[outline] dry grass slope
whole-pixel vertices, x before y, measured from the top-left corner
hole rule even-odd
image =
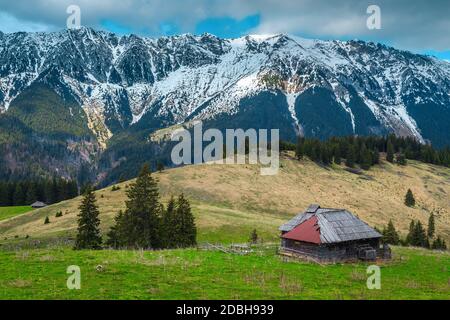
[[[235,242],[246,241],[252,229],[256,228],[261,236],[266,240],[275,240],[278,236],[277,228],[286,220],[312,203],[319,203],[323,206],[343,208],[347,208],[371,225],[381,227],[391,219],[405,236],[411,219],[420,219],[426,226],[430,212],[435,212],[438,233],[442,235],[450,242],[450,169],[411,161],[408,166],[402,167],[385,162],[362,175],[350,173],[340,166],[324,168],[306,160],[300,162],[293,159],[292,155],[284,154],[281,160],[282,168],[277,176],[261,176],[258,166],[244,165],[222,166],[209,164],[172,169],[155,175],[160,181],[162,195],[166,201],[171,194],[185,193],[191,201],[199,229],[199,241],[224,242]],[[0,222],[0,241],[18,236],[22,238],[28,235],[32,238],[41,238],[74,234],[80,198],[78,198]],[[101,213],[102,227],[105,231],[111,225],[114,216],[120,209],[124,209],[125,193],[129,181],[118,185],[121,189],[113,192],[110,187],[96,192]],[[404,196],[408,188],[412,188],[417,204],[415,208],[408,208],[403,204]],[[55,218],[55,214],[61,209],[64,217]],[[51,223],[47,225],[43,223],[46,216],[50,217]]]

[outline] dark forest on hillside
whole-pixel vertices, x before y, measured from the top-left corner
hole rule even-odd
[[[290,150],[296,152],[296,156],[300,159],[305,156],[318,163],[329,165],[333,163],[340,164],[344,162],[348,167],[352,168],[358,165],[365,170],[369,170],[371,166],[378,164],[380,160],[380,153],[386,153],[386,160],[392,163],[397,163],[400,165],[407,165],[407,160],[416,160],[426,163],[450,167],[450,147],[438,150],[429,145],[425,145],[418,142],[412,138],[395,137],[393,134],[386,137],[336,137],[323,141],[317,139],[299,138],[296,144],[285,142],[280,143],[280,150]]]
[[[4,182],[0,181],[0,206],[25,206],[30,205],[36,201],[41,201],[47,204],[51,204],[74,198],[79,195],[78,184],[74,181],[69,181],[54,178],[50,180],[28,180]]]

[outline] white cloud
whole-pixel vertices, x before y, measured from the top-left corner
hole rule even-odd
[[[42,31],[48,31],[52,28],[45,24],[36,23],[28,21],[22,21],[7,13],[0,11],[0,31],[7,33],[21,31],[29,32]]]
[[[98,27],[106,19],[140,32],[156,35],[161,32],[160,26],[167,22],[177,25],[180,32],[193,32],[197,23],[207,18],[228,16],[239,20],[247,16],[259,14],[261,23],[256,29],[248,32],[273,33],[282,32],[321,38],[358,38],[367,40],[382,41],[403,48],[414,50],[428,49],[445,50],[450,49],[450,38],[448,34],[450,23],[448,16],[450,9],[450,0],[379,0],[375,2],[367,0],[236,0],[101,0],[21,0],[0,0],[0,10],[16,17],[16,23],[0,20],[0,30],[7,31],[21,28],[28,30],[36,28],[63,28],[67,17],[66,9],[69,4],[78,4],[82,10],[82,23],[87,26]],[[372,4],[376,4],[381,8],[382,30],[368,30],[366,26],[367,7]]]

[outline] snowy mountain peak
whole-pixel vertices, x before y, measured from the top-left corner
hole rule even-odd
[[[249,109],[259,108],[256,112],[262,116],[269,106],[279,113],[282,123],[272,124],[284,127],[289,138],[299,133],[311,136],[323,137],[342,134],[383,134],[391,132],[442,145],[450,142],[450,80],[450,64],[433,58],[398,50],[379,44],[356,41],[334,41],[312,40],[284,34],[250,35],[235,39],[222,39],[210,34],[195,35],[187,34],[153,39],[133,35],[121,36],[88,28],[50,33],[26,33],[0,34],[0,111],[6,111],[17,97],[34,82],[45,83],[61,96],[74,98],[85,112],[91,129],[103,145],[113,135],[134,125],[143,128],[158,128],[197,119],[214,122],[220,119],[242,119]]]

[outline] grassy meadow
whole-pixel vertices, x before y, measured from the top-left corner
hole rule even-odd
[[[366,263],[324,265],[288,260],[276,254],[279,238],[278,227],[311,203],[348,209],[373,226],[382,227],[391,219],[404,237],[411,219],[418,219],[426,226],[430,212],[435,213],[437,230],[450,244],[450,169],[411,161],[408,166],[393,165],[385,162],[362,174],[349,173],[343,166],[321,167],[307,160],[295,161],[290,154],[284,154],[281,160],[280,174],[273,176],[261,176],[257,166],[245,165],[224,166],[212,165],[189,166],[155,173],[159,181],[163,201],[182,192],[190,199],[198,228],[198,243],[247,243],[252,230],[256,229],[264,245],[255,248],[253,253],[243,256],[199,249],[154,251],[73,251],[70,246],[76,233],[78,208],[81,197],[26,213],[15,214],[0,221],[0,299],[450,299],[450,253],[411,248],[393,247],[393,261],[377,263],[381,266],[382,290],[369,290],[366,286]],[[102,234],[106,234],[118,211],[125,208],[126,192],[129,181],[116,185],[120,189],[114,191],[111,187],[96,191],[100,213]],[[73,265],[81,266],[81,290],[67,290],[67,267]],[[412,189],[416,199],[416,206],[411,208],[404,206],[403,199],[408,188]],[[63,213],[62,217],[54,217],[59,210]],[[48,215],[51,224],[43,224]]]
[[[275,254],[276,247],[256,248],[252,254],[245,256],[228,254],[217,251],[205,251],[193,249],[153,252],[131,251],[85,251],[77,252],[67,248],[41,249],[13,251],[0,251],[0,268],[2,272],[0,279],[0,298],[5,299],[178,299],[383,299],[450,299],[450,254],[407,248],[394,248],[394,260],[381,265],[381,290],[367,290],[366,264],[339,264],[323,266],[305,262],[287,261]],[[67,277],[66,270],[69,265],[78,265],[81,269],[81,290],[69,290],[66,285]]]
[[[14,206],[10,207],[0,207],[0,221],[12,218],[13,217],[21,215],[28,212],[32,211],[34,209],[30,206]]]

